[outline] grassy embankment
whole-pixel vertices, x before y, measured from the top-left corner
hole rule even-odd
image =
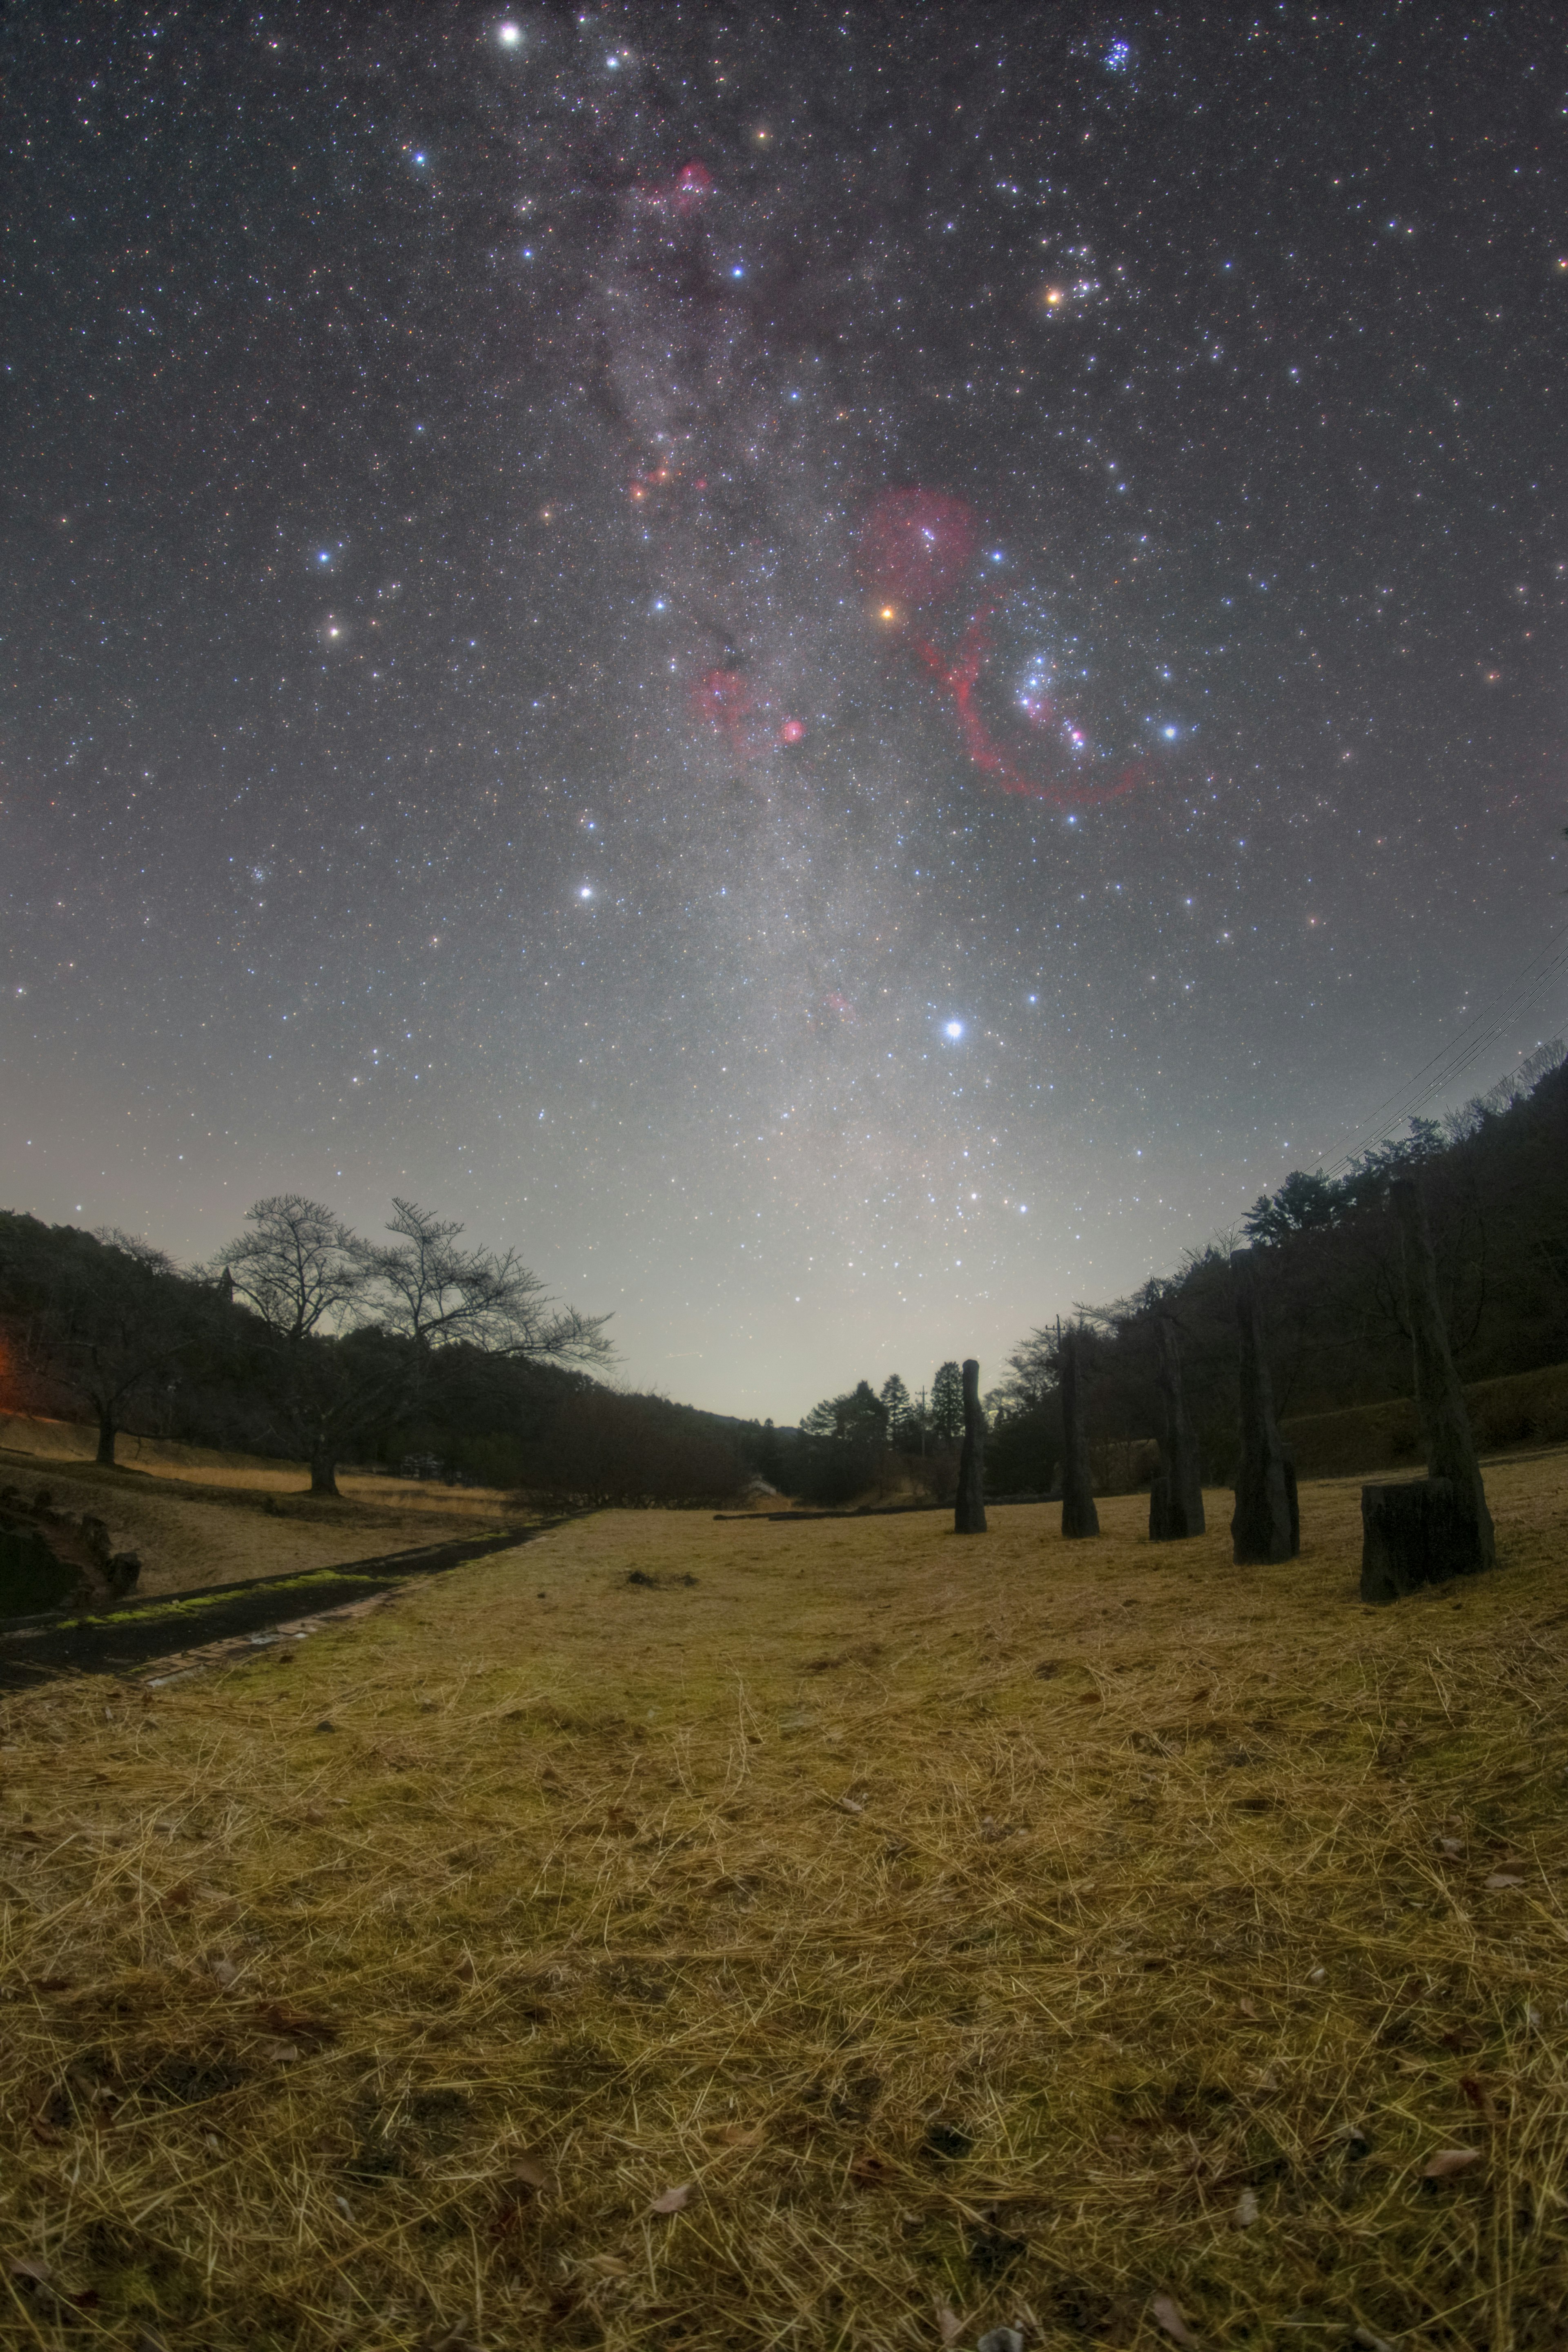
[[[173,1594],[235,1580],[340,1564],[430,1542],[527,1524],[533,1514],[497,1491],[452,1489],[349,1471],[340,1473],[340,1499],[311,1496],[305,1465],[153,1440],[120,1439],[119,1466],[100,1471],[93,1461],[97,1433],[82,1424],[0,1415],[0,1485],[16,1484],[27,1497],[46,1484],[61,1511],[97,1513],[141,1554],[138,1596]]]
[[[1407,1475],[1419,1469],[1420,1439],[1414,1399],[1402,1399],[1287,1420],[1281,1433],[1301,1475],[1373,1475],[1390,1467]],[[1568,1439],[1568,1364],[1559,1364],[1469,1384],[1463,1392],[1477,1444],[1486,1455],[1528,1446],[1556,1445]]]
[[[361,1624],[148,1696],[104,1679],[12,1699],[0,1718],[2,2252],[11,2262],[6,2342],[272,2347],[937,2347],[1005,2322],[1049,2346],[1168,2344],[1173,2324],[1204,2345],[1550,2346],[1568,2292],[1568,1917],[1564,1917],[1568,1455],[1492,1472],[1502,1567],[1490,1578],[1374,1614],[1357,1603],[1355,1486],[1308,1486],[1299,1562],[1238,1571],[1222,1528],[1192,1546],[1150,1549],[1137,1496],[1103,1503],[1100,1540],[1064,1547],[1050,1508],[999,1511],[987,1538],[956,1538],[940,1517],[786,1526],[605,1514],[420,1589]]]

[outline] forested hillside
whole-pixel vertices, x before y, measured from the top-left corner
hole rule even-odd
[[[1156,1434],[1162,1423],[1154,1377],[1155,1310],[1174,1313],[1182,1342],[1186,1399],[1199,1434],[1206,1478],[1228,1477],[1236,1422],[1235,1339],[1229,1249],[1252,1244],[1258,1252],[1276,1406],[1282,1419],[1409,1396],[1413,1383],[1396,1229],[1387,1208],[1388,1180],[1398,1171],[1418,1174],[1432,1230],[1443,1303],[1457,1367],[1467,1384],[1568,1360],[1568,1067],[1558,1047],[1527,1090],[1498,1089],[1442,1124],[1415,1121],[1408,1135],[1360,1158],[1337,1178],[1295,1171],[1274,1194],[1259,1199],[1239,1232],[1197,1250],[1172,1277],[1153,1277],[1132,1298],[1077,1310],[1092,1339],[1091,1427],[1100,1445]],[[1053,1326],[1037,1328],[1009,1360],[1011,1379],[991,1393],[990,1483],[998,1490],[1034,1486],[1061,1456]]]

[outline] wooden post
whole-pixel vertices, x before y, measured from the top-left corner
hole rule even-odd
[[[1100,1534],[1090,1466],[1086,1419],[1086,1399],[1082,1391],[1081,1332],[1071,1328],[1059,1341],[1060,1375],[1064,1444],[1061,1531],[1064,1538],[1087,1538]]]
[[[1299,1523],[1293,1467],[1285,1457],[1274,1412],[1265,1348],[1261,1303],[1258,1287],[1255,1250],[1233,1252],[1231,1258],[1239,1345],[1239,1449],[1232,1523],[1233,1558],[1237,1565],[1281,1561],[1299,1553]]]
[[[1412,1336],[1416,1410],[1428,1475],[1427,1481],[1364,1488],[1363,1599],[1384,1604],[1419,1586],[1491,1568],[1495,1563],[1495,1537],[1462,1390],[1450,1354],[1437,1292],[1435,1263],[1420,1191],[1414,1178],[1403,1177],[1390,1186],[1391,1204],[1399,1222],[1407,1314]]]
[[[988,1531],[984,1500],[984,1464],[985,1423],[978,1395],[978,1361],[966,1359],[962,1367],[965,1431],[961,1449],[955,1513],[955,1531],[958,1533],[982,1533]]]
[[[1206,1521],[1196,1442],[1183,1398],[1179,1351],[1174,1318],[1163,1312],[1155,1318],[1159,1357],[1156,1381],[1164,1400],[1166,1428],[1165,1458],[1151,1487],[1150,1540],[1176,1540],[1204,1534]]]

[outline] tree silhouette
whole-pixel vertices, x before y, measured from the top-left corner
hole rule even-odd
[[[930,1423],[933,1433],[941,1441],[950,1444],[956,1442],[964,1430],[964,1401],[962,1370],[958,1361],[950,1360],[938,1368],[931,1386]]]

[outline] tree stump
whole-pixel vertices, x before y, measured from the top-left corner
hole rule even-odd
[[[1233,1252],[1231,1261],[1239,1343],[1239,1457],[1235,1484],[1235,1507],[1231,1524],[1234,1561],[1238,1564],[1271,1564],[1298,1555],[1300,1547],[1300,1528],[1294,1469],[1285,1456],[1275,1416],[1264,1343],[1263,1323],[1254,1250]]]
[[[1484,1564],[1478,1556],[1474,1522],[1450,1479],[1431,1478],[1396,1484],[1363,1486],[1362,1494],[1364,1548],[1360,1591],[1363,1601],[1384,1606],[1423,1587],[1446,1583],[1455,1576],[1478,1572]]]
[[[1085,1396],[1082,1379],[1081,1332],[1071,1328],[1060,1341],[1060,1377],[1065,1457],[1062,1466],[1062,1498],[1061,1532],[1065,1538],[1096,1537],[1100,1531],[1089,1459]]]
[[[1152,1541],[1179,1540],[1201,1535],[1207,1530],[1196,1440],[1186,1410],[1182,1389],[1179,1350],[1174,1319],[1166,1313],[1157,1318],[1159,1360],[1155,1377],[1165,1405],[1166,1432],[1162,1466],[1151,1486],[1149,1533]]]
[[[988,1531],[984,1500],[984,1468],[985,1423],[978,1394],[978,1360],[967,1359],[962,1365],[963,1396],[965,1427],[960,1456],[955,1513],[955,1531],[958,1533],[979,1533]]]

